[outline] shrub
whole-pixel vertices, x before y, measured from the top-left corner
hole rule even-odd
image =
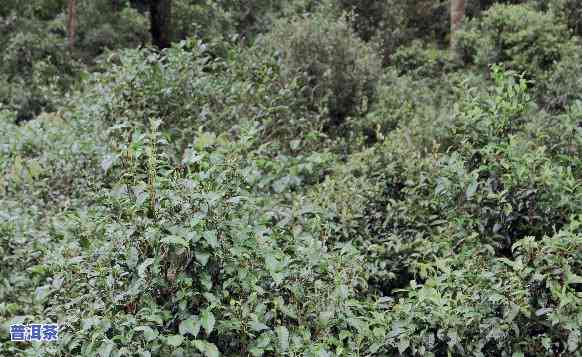
[[[221,40],[206,42],[193,38],[162,51],[144,49],[115,52],[100,60],[99,73],[83,74],[83,86],[59,99],[59,111],[39,115],[36,120],[16,125],[17,110],[4,104],[0,108],[0,355],[98,356],[300,356],[504,356],[579,355],[582,325],[582,102],[577,100],[574,83],[559,83],[578,67],[564,59],[535,78],[552,78],[552,70],[564,66],[547,85],[549,96],[569,95],[557,112],[540,110],[533,100],[531,81],[524,75],[493,64],[488,79],[463,69],[438,76],[440,51],[415,44],[402,48],[380,82],[369,109],[357,106],[341,124],[347,135],[337,138],[321,130],[333,123],[325,115],[340,84],[327,75],[333,71],[356,83],[349,87],[364,102],[364,86],[376,80],[351,51],[353,68],[335,60],[334,47],[306,48],[286,38],[298,52],[291,56],[270,42],[244,48]],[[24,343],[8,341],[10,323],[59,322],[58,343]],[[330,28],[354,35],[349,22],[328,20],[321,14],[294,19],[291,25],[316,29],[314,37],[365,46],[358,39],[341,39]],[[34,60],[28,76],[0,76],[26,94],[26,80],[39,86],[39,94],[50,96],[54,65],[46,59]],[[33,32],[10,43],[30,44],[44,35]],[[375,132],[365,146],[353,129]],[[325,72],[309,83],[309,64]],[[23,47],[25,64],[35,49]],[[11,69],[20,58],[9,52]],[[311,62],[298,57],[318,52]],[[418,11],[433,8],[423,0]],[[570,56],[571,41],[561,55]],[[2,95],[17,93],[1,87]],[[312,38],[300,31],[298,39]],[[321,96],[306,95],[306,88]]]
[[[10,37],[4,44],[0,67],[6,84],[0,92],[0,102],[18,111],[17,122],[29,120],[39,114],[44,110],[50,111],[59,103],[64,92],[75,80],[75,73],[79,68],[79,64],[67,55],[64,43],[60,40],[59,36],[51,32],[43,32],[38,28],[38,24],[31,20],[26,22],[31,27],[29,31],[21,32]]]
[[[288,22],[278,22],[268,40],[270,44],[281,51],[282,60],[284,64],[283,73],[288,82],[298,74],[302,74],[305,87],[304,95],[313,109],[317,108],[322,101],[329,114],[329,122],[325,124],[327,128],[336,128],[342,125],[347,117],[361,115],[367,111],[368,103],[373,100],[375,84],[379,75],[380,61],[374,50],[363,42],[355,35],[347,18],[343,17],[336,20],[321,13],[317,13],[310,16],[292,19]]]
[[[376,101],[371,105],[369,113],[364,118],[355,118],[349,122],[359,131],[364,134],[369,144],[379,141],[391,131],[400,126],[404,127],[410,125],[412,121],[422,119],[431,120],[449,110],[452,97],[448,86],[442,86],[442,80],[437,79],[433,80],[421,74],[424,70],[430,71],[431,63],[425,64],[420,64],[410,57],[411,61],[414,65],[418,64],[420,68],[407,75],[399,75],[400,69],[393,69],[386,71],[379,81]],[[441,64],[432,64],[436,67]]]
[[[101,0],[87,2],[80,2],[78,5],[78,27],[77,31],[78,41],[75,55],[83,59],[85,63],[92,64],[97,56],[102,55],[107,49],[111,50],[135,47],[148,43],[149,37],[149,22],[145,15],[139,12],[127,4],[120,5],[119,3]]]
[[[550,0],[549,5],[550,9],[563,21],[567,24],[568,27],[572,30],[574,34],[578,36],[582,36],[582,10],[576,0]]]
[[[426,275],[426,254],[451,249],[450,236],[472,241],[478,246],[488,246],[499,256],[509,255],[512,244],[529,235],[541,239],[568,224],[570,217],[578,212],[577,202],[582,193],[575,183],[579,176],[577,150],[561,154],[566,148],[576,150],[576,129],[564,123],[562,128],[569,127],[553,152],[548,154],[523,119],[531,109],[525,80],[494,67],[495,86],[489,88],[489,94],[464,90],[465,97],[452,118],[449,114],[438,117],[441,123],[432,117],[422,119],[418,117],[388,133],[383,142],[362,154],[353,155],[347,165],[326,181],[324,193],[319,194],[323,201],[331,200],[341,227],[347,229],[337,237],[351,237],[364,247],[378,245],[367,255],[366,266],[370,275],[370,285],[380,287],[385,294],[393,279]],[[390,269],[400,269],[398,273],[390,275]],[[432,135],[424,140],[418,136]],[[557,160],[562,155],[570,159]],[[355,197],[348,201],[343,196]],[[430,242],[421,242],[431,236]]]
[[[444,44],[449,31],[448,20],[448,2],[440,0],[439,1],[421,0],[413,2],[363,0],[339,0],[333,5],[340,11],[353,12],[353,26],[357,34],[366,42],[379,43],[383,58],[383,64],[390,64],[390,58],[400,46],[408,44],[415,39],[427,41],[436,41],[440,46]]]
[[[405,8],[397,2],[389,1],[382,2],[367,0],[363,1],[347,0],[339,0],[337,6],[340,10],[348,12],[354,12],[354,19],[353,24],[354,28],[360,37],[365,41],[369,41],[380,32],[391,32],[390,29],[395,31],[397,27],[405,27],[407,19],[404,12]],[[384,36],[394,35],[392,34],[384,34]]]
[[[548,71],[542,76],[538,82],[538,88],[536,89],[538,100],[545,109],[552,112],[564,111],[569,106],[578,100],[582,100],[582,80],[578,74],[582,69],[582,54],[578,48],[574,46],[567,51],[567,54],[560,62],[556,64],[552,70]]]
[[[450,52],[441,50],[435,47],[426,46],[420,41],[414,41],[409,45],[400,47],[391,57],[391,64],[399,70],[401,74],[409,74],[417,76],[419,78],[437,78],[445,74],[445,69],[451,66],[449,56]]]
[[[227,38],[234,33],[234,27],[233,20],[224,7],[217,4],[207,4],[193,3],[190,1],[179,0],[172,3],[173,9],[172,25],[174,33],[178,39],[182,40],[190,36],[196,36],[206,41],[216,38]]]
[[[127,5],[117,11],[111,1],[78,2],[78,39],[74,53],[70,53],[67,47],[66,19],[64,12],[67,2],[56,1],[36,1],[28,2],[24,5],[6,4],[14,7],[10,16],[0,19],[0,49],[2,53],[0,60],[1,81],[6,83],[0,91],[0,102],[18,110],[17,121],[22,122],[31,119],[43,111],[51,112],[60,104],[64,93],[76,83],[83,63],[92,64],[96,56],[103,53],[107,48],[113,49],[145,43],[148,37],[148,27],[146,18]]]
[[[397,47],[409,39],[410,35],[409,25],[410,19],[407,6],[401,2],[395,1],[374,1],[367,0],[363,1],[345,0],[341,0],[336,3],[336,7],[340,13],[336,16],[341,16],[341,11],[352,13],[353,17],[352,26],[360,38],[367,42],[380,44],[382,60],[385,65],[389,62],[389,56],[394,53]]]
[[[393,320],[394,332],[391,342],[402,351],[409,348],[413,354],[425,355],[427,351],[435,354],[478,355],[513,353],[531,355],[575,354],[580,344],[580,298],[574,287],[580,280],[580,266],[575,263],[580,258],[580,222],[578,218],[558,233],[546,237],[542,240],[527,238],[514,245],[515,259],[492,259],[485,254],[469,250],[455,258],[444,258],[438,263],[444,271],[422,284],[409,287],[407,299],[400,299],[392,311],[398,316]]]
[[[129,128],[128,142],[110,148],[103,125],[84,113],[82,107],[64,122],[48,116],[21,127],[13,126],[9,113],[0,113],[1,135],[12,132],[11,140],[1,140],[0,154],[4,194],[0,198],[0,253],[0,263],[1,331],[5,337],[9,324],[50,317],[60,321],[59,343],[31,347],[27,344],[3,343],[0,349],[5,354],[35,353],[59,355],[132,354],[168,355],[173,353],[214,355],[247,352],[252,355],[277,354],[355,353],[368,348],[377,337],[358,338],[359,333],[369,329],[359,312],[367,304],[348,302],[365,286],[360,279],[360,256],[349,246],[328,247],[323,243],[328,233],[321,221],[320,210],[303,200],[289,202],[284,196],[266,196],[259,182],[273,179],[259,169],[265,166],[261,151],[253,150],[258,133],[255,126],[242,126],[238,141],[199,131],[178,161],[164,154],[170,144],[159,132],[161,121],[151,120],[146,128]],[[58,205],[15,204],[17,198],[28,197],[23,203],[32,202],[37,191],[61,192],[60,200],[70,211],[61,212]],[[70,180],[65,188],[82,188],[83,196],[77,196],[77,189],[60,191],[60,179]],[[77,148],[70,142],[81,139]],[[60,152],[69,153],[59,161]],[[95,154],[104,160],[95,162]]]
[[[570,167],[576,177],[582,176],[582,102],[577,101],[565,109],[563,113],[557,114],[543,114],[534,116],[524,125],[523,132],[540,146],[547,148],[547,153],[553,161],[559,162],[566,167]]]
[[[449,2],[442,0],[420,0],[406,3],[408,21],[411,33],[410,38],[420,38],[426,41],[436,42],[441,45],[446,45],[446,40],[450,30],[449,25]]]
[[[497,4],[488,9],[482,16],[469,22],[464,32],[459,34],[459,46],[464,49],[469,60],[484,66],[496,63],[503,63],[510,69],[520,72],[524,72],[531,77],[538,77],[545,71],[551,69],[562,57],[562,48],[567,44],[570,34],[564,25],[558,21],[552,13],[539,12],[527,5],[509,5]]]

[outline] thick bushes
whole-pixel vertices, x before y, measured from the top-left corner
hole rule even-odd
[[[102,356],[286,356],[489,356],[577,355],[581,345],[582,111],[574,86],[557,88],[577,68],[576,57],[560,48],[561,62],[539,71],[535,79],[494,65],[485,81],[480,72],[448,67],[443,50],[414,43],[393,54],[394,66],[376,80],[377,56],[353,34],[354,24],[318,14],[293,18],[287,30],[282,23],[266,40],[247,49],[223,41],[206,43],[193,38],[163,51],[144,49],[112,53],[96,73],[86,75],[82,88],[61,99],[58,112],[41,115],[34,121],[15,126],[16,111],[0,109],[0,355]],[[17,343],[8,341],[10,323],[58,322],[61,328],[58,343]],[[540,78],[552,78],[548,96],[568,95],[557,114],[539,109],[531,88],[541,90]],[[509,50],[507,67],[525,65]],[[418,3],[430,13],[430,1]],[[338,138],[335,125],[347,130]]]
[[[374,98],[374,88],[380,69],[380,61],[374,50],[359,39],[354,33],[348,20],[342,16],[338,21],[321,13],[317,13],[307,17],[295,18],[289,21],[280,22],[268,39],[271,44],[281,52],[284,74],[288,82],[299,75],[303,78],[304,94],[313,110],[323,104],[329,114],[329,122],[324,124],[328,128],[336,128],[343,124],[347,117],[363,114],[367,111],[368,103]]]
[[[425,118],[429,120],[442,114],[450,108],[451,95],[446,86],[442,86],[442,80],[433,81],[414,71],[412,75],[399,76],[397,71],[389,70],[380,78],[377,90],[377,100],[372,104],[369,112],[365,117],[351,119],[350,124],[365,136],[368,143],[373,143],[380,140],[391,131],[399,126],[408,126],[414,119]],[[432,63],[427,63],[423,68],[431,67]],[[416,76],[424,77],[415,81]],[[425,70],[418,68],[420,73]]]
[[[582,69],[582,52],[576,47],[573,46],[567,50],[567,55],[549,71],[548,70],[538,82],[537,96],[541,104],[545,108],[552,112],[563,111],[569,106],[578,101],[582,100],[582,78],[578,75]]]
[[[0,102],[9,108],[18,111],[17,121],[29,120],[40,113],[44,109],[51,110],[59,101],[64,89],[68,87],[74,80],[74,73],[78,68],[78,64],[67,57],[65,44],[57,32],[61,24],[60,20],[53,22],[48,29],[40,29],[38,21],[34,19],[8,18],[8,22],[14,21],[13,25],[8,23],[4,26],[22,26],[27,30],[10,36],[0,35],[2,53],[0,57],[0,81],[2,85],[0,92]]]
[[[289,76],[283,79],[281,66],[277,61],[274,53],[258,49],[243,50],[236,45],[221,43],[220,50],[225,50],[227,58],[212,59],[213,46],[193,39],[159,53],[150,50],[128,51],[121,54],[116,58],[120,63],[105,73],[95,75],[91,81],[94,85],[85,94],[84,104],[95,109],[97,117],[111,124],[147,128],[149,118],[155,118],[161,121],[160,129],[170,136],[179,145],[185,145],[200,127],[217,132],[228,131],[235,136],[240,125],[247,121],[255,121],[261,124],[263,136],[280,142],[287,148],[291,140],[301,140],[308,134],[319,136],[314,131],[322,126],[321,114],[307,109],[298,81]]]
[[[390,297],[391,306],[384,322],[391,328],[383,349],[414,355],[471,355],[513,353],[537,354],[576,353],[580,340],[580,266],[576,262],[580,253],[580,217],[582,200],[579,147],[573,115],[560,119],[559,137],[541,135],[547,117],[536,118],[534,122],[521,120],[532,109],[524,80],[495,68],[496,85],[485,90],[465,90],[460,104],[454,113],[429,121],[421,116],[387,134],[384,142],[362,153],[353,155],[348,163],[327,179],[314,194],[318,202],[331,208],[330,216],[337,220],[336,239],[350,242],[366,253],[364,267],[370,291]],[[431,135],[432,143],[428,147],[420,136]],[[563,249],[563,254],[555,254],[556,249]]]
[[[562,20],[566,23],[568,27],[572,30],[575,35],[582,36],[582,10],[579,5],[581,5],[575,0],[549,0],[549,8]]]
[[[509,68],[524,74],[529,78],[534,80],[535,94],[538,103],[546,110],[555,112],[564,110],[576,100],[580,98],[579,60],[580,52],[578,41],[567,27],[566,21],[561,10],[565,3],[558,1],[550,3],[547,12],[537,11],[531,5],[494,5],[480,17],[469,22],[464,32],[460,33],[460,42],[465,51],[466,59],[483,66],[495,63],[502,63]]]
[[[562,58],[562,48],[568,43],[569,33],[565,26],[561,23],[550,13],[539,12],[527,5],[494,5],[478,18],[471,21],[468,25],[465,33],[459,35],[459,42],[466,52],[466,57],[480,65],[487,65],[495,63],[503,63],[510,68],[519,72],[525,72],[528,76],[537,77],[545,71],[549,69]]]

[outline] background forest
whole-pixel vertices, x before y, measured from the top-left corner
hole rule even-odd
[[[579,0],[488,1],[484,0],[38,0],[2,0],[0,11],[0,356],[582,356],[582,9]],[[11,342],[10,324],[59,323],[59,342]]]

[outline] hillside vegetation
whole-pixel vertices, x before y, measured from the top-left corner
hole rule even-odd
[[[66,0],[3,1],[0,16],[0,356],[582,356],[582,25],[578,0],[466,1],[466,16],[458,33],[449,33],[449,1],[377,1],[327,0],[171,1],[171,48],[152,47],[148,1],[76,1],[76,41],[70,42],[70,18]],[[10,324],[59,323],[58,342],[11,342]]]

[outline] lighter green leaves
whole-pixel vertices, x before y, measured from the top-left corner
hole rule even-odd
[[[148,326],[139,326],[135,328],[135,331],[143,331],[143,334],[146,341],[152,341],[157,338],[159,334],[157,330],[154,330]]]
[[[202,326],[206,332],[207,335],[210,335],[214,328],[216,320],[212,312],[208,309],[207,309],[201,314],[200,321]]]
[[[281,351],[287,351],[289,347],[289,332],[285,326],[279,326],[275,328],[275,329],[279,342],[279,344]]]
[[[181,335],[191,334],[192,336],[196,337],[198,334],[201,326],[199,321],[196,321],[192,319],[188,319],[183,321],[182,321],[179,326],[179,331]]]
[[[181,245],[187,248],[189,247],[189,245],[187,241],[183,238],[176,236],[169,236],[161,239],[161,243],[177,245]]]
[[[212,343],[207,342],[207,341],[196,340],[192,342],[194,346],[207,357],[216,357],[220,356],[220,354],[218,348]]]
[[[171,335],[166,338],[166,343],[171,346],[176,347],[180,346],[183,342],[184,341],[184,337],[180,335]]]
[[[210,231],[206,231],[203,233],[203,237],[209,245],[213,248],[218,248],[219,244],[218,242],[217,235],[216,231],[212,230]]]

